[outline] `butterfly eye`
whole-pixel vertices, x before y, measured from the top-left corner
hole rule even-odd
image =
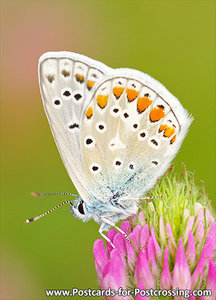
[[[77,208],[79,212],[79,213],[84,215],[85,214],[84,209],[82,201],[78,206],[78,208]]]

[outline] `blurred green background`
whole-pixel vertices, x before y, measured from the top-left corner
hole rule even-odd
[[[1,132],[2,136],[1,153],[1,299],[21,300],[46,299],[44,289],[98,288],[94,266],[92,248],[95,239],[99,238],[98,225],[93,222],[84,223],[72,217],[69,207],[65,206],[40,221],[27,225],[23,223],[25,219],[39,214],[64,201],[65,197],[32,198],[28,195],[32,191],[49,192],[55,191],[76,192],[63,166],[52,136],[43,108],[38,86],[37,67],[39,56],[46,51],[66,50],[83,54],[100,61],[112,67],[128,67],[144,71],[164,84],[172,93],[178,97],[183,105],[194,117],[194,121],[180,151],[175,160],[176,169],[181,170],[181,162],[185,163],[188,169],[195,172],[196,182],[205,181],[209,198],[215,201],[215,1],[104,1],[1,1]]]

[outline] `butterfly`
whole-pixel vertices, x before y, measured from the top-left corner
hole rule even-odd
[[[112,69],[102,63],[82,55],[70,52],[48,52],[41,56],[39,62],[39,83],[45,111],[57,146],[63,162],[70,177],[79,194],[74,201],[67,201],[62,204],[69,202],[72,214],[85,222],[92,218],[101,225],[99,231],[104,238],[112,244],[110,240],[102,233],[113,226],[121,230],[115,225],[117,221],[125,219],[137,212],[140,199],[155,183],[158,178],[166,171],[181,145],[191,123],[192,118],[175,97],[160,83],[148,75],[139,71],[127,68]],[[27,220],[29,222],[46,214]]]

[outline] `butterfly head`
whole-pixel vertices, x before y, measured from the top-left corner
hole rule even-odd
[[[80,198],[79,198],[73,202],[74,203],[70,202],[71,207],[70,208],[71,212],[76,218],[80,219],[85,222],[90,220],[92,217],[97,223],[101,224],[104,223],[103,219],[106,218],[116,224],[119,220],[125,219],[131,215],[136,213],[138,208],[137,207],[136,201],[132,200],[126,200],[121,201],[121,198],[117,199],[110,199],[105,202],[96,200],[89,204],[85,202]],[[104,230],[108,230],[109,226],[108,227]]]
[[[90,212],[89,211],[87,204],[80,198],[79,198],[73,202],[74,203],[70,202],[71,207],[70,208],[71,212],[76,218],[80,219],[85,222],[86,221],[90,220],[92,217],[92,213]]]

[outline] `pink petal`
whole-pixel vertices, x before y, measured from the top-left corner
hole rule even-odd
[[[149,238],[149,227],[147,223],[142,229],[141,232],[140,245],[141,249],[144,249],[146,246],[146,244]]]
[[[113,243],[117,250],[118,249],[121,255],[125,257],[126,255],[126,243],[128,243],[128,242],[122,234],[123,233],[118,233],[114,236]]]
[[[174,257],[176,252],[176,247],[177,249],[174,237],[172,231],[171,227],[169,223],[166,223],[166,230],[168,238],[169,251],[172,256]]]
[[[135,234],[137,242],[138,248],[136,249],[139,249],[140,245],[141,234],[142,226],[143,225],[138,224],[138,226],[137,224],[133,230],[134,235]]]
[[[197,211],[196,216],[197,214],[197,222],[199,223],[200,222],[204,223],[204,210],[202,205],[200,205],[202,204],[198,205],[198,202],[195,209]]]
[[[209,260],[213,258],[214,254],[214,252],[216,248],[214,245],[214,237],[212,235],[208,235],[206,241],[205,246],[206,250],[205,257],[205,263],[208,265]]]
[[[97,279],[98,277],[99,284],[101,284],[103,276],[103,271],[104,267],[108,260],[108,256],[102,239],[97,239],[94,244],[93,251],[95,259],[95,266],[97,274]]]
[[[197,248],[197,252],[199,252],[201,248],[202,243],[204,236],[204,223],[201,221],[199,221],[196,233],[196,240],[198,240]]]
[[[168,237],[169,238],[170,238],[175,246],[176,246],[175,240],[173,235],[171,227],[169,223],[166,223],[166,230]]]
[[[127,220],[125,221],[123,221],[120,226],[121,230],[123,230],[128,236],[130,234],[132,230],[131,231],[131,226],[129,221]]]
[[[158,261],[161,266],[162,266],[162,253],[161,248],[160,248],[158,243],[157,240],[154,229],[151,225],[151,235],[153,239],[155,250],[155,254]]]
[[[135,215],[130,216],[130,221],[129,219],[130,223],[131,223],[135,225],[136,225],[137,215],[138,214],[133,214]]]
[[[166,242],[166,237],[165,226],[163,221],[163,217],[162,215],[160,216],[159,225],[160,239],[164,245]]]
[[[193,230],[192,229],[194,222],[195,217],[194,216],[190,216],[188,220],[186,228],[184,234],[183,238],[184,242],[186,242],[188,238],[189,232]]]
[[[145,217],[143,211],[141,211],[138,216],[138,220],[142,226],[146,225],[146,222]]]
[[[180,238],[179,245],[177,250],[174,268],[173,275],[173,289],[177,288],[182,289],[190,289],[191,287],[191,276],[189,268],[187,263],[184,249],[183,245],[182,238]]]
[[[105,290],[106,290],[105,299],[120,300],[119,295],[117,295],[113,297],[111,297],[111,293],[109,289],[115,289],[124,288],[118,285],[115,281],[115,276],[113,276],[112,264],[111,261],[108,261],[104,268],[103,279],[103,283],[102,281],[101,288]],[[133,297],[131,296],[127,297],[124,297],[124,300],[133,300]],[[114,263],[118,263],[118,261],[114,261]],[[113,286],[117,286],[117,288],[116,287],[114,288]],[[121,265],[121,262],[120,263]]]
[[[111,254],[111,271],[113,275],[115,278],[116,282],[118,285],[118,287],[122,286],[120,287],[126,288],[127,284],[128,286],[129,284],[127,276],[127,271],[122,261],[122,259],[117,249],[114,249]]]
[[[122,260],[121,256],[117,249],[114,249],[111,254],[111,258],[110,260],[107,264],[104,269],[103,276],[102,288],[104,289],[108,289],[109,287],[112,289],[118,290],[120,287],[125,288],[129,285],[128,279],[127,276],[127,272],[123,263]]]
[[[151,288],[155,289],[156,284],[153,276],[152,275],[147,258],[146,253],[145,251],[140,251],[139,255],[135,269],[134,276],[135,283],[142,281],[142,282],[146,288],[146,289],[150,289]]]
[[[196,261],[196,253],[195,242],[193,234],[190,230],[189,232],[188,239],[187,249],[186,251],[186,255],[188,260],[188,264],[190,265],[194,265]]]
[[[140,296],[142,295],[142,290],[146,290],[145,289],[144,285],[142,281],[140,281],[137,286],[137,290],[138,288],[140,292],[141,290],[141,295],[140,294],[136,294],[136,288],[134,292],[136,297],[136,300],[146,300],[150,299],[146,296]]]
[[[155,256],[154,243],[152,237],[149,238],[149,239],[147,251],[148,257],[148,261],[150,264],[152,273],[154,277],[158,278],[159,276],[159,270],[157,265]]]
[[[132,234],[129,234],[129,238],[133,241],[131,243],[127,242],[126,241],[126,246],[127,254],[128,264],[130,268],[130,269],[134,269],[133,268],[137,259],[137,254],[136,252],[137,251],[138,253],[138,245],[136,237],[134,233],[130,233]],[[134,250],[134,245],[135,247],[135,248]],[[135,251],[135,250],[136,249],[136,251]]]
[[[215,250],[216,248],[216,222],[214,221],[213,220],[208,230],[208,235],[212,237],[213,241],[213,246]]]
[[[203,221],[204,219],[203,220],[201,219],[200,218],[200,217],[204,216],[203,213],[203,206],[198,202],[196,202],[195,205],[195,215],[197,216],[198,215],[199,216],[199,221]]]
[[[103,278],[101,286],[104,290],[105,289],[109,288],[109,281],[110,265],[110,259],[105,265],[103,271]]]
[[[203,279],[204,267],[205,250],[205,247],[204,247],[201,254],[197,265],[192,276],[192,289],[199,289],[201,285]]]
[[[212,299],[216,299],[216,265],[213,260],[210,260],[209,263],[208,277],[207,278],[206,289],[210,289],[212,291],[212,295],[211,297],[213,298],[207,297],[206,298]]]
[[[214,219],[209,210],[210,209],[206,209],[206,216],[207,224],[208,226],[210,222],[212,224],[214,221]]]
[[[168,248],[166,248],[164,252],[164,262],[163,269],[160,282],[160,288],[163,289],[171,289],[172,285],[172,280],[171,275],[169,270],[168,257]]]
[[[113,228],[107,232],[107,236],[111,241],[112,243],[114,238],[114,237],[116,233],[116,229],[114,228]],[[110,255],[110,254],[114,248],[111,246],[109,242],[106,242],[107,246],[107,251],[109,257]]]

